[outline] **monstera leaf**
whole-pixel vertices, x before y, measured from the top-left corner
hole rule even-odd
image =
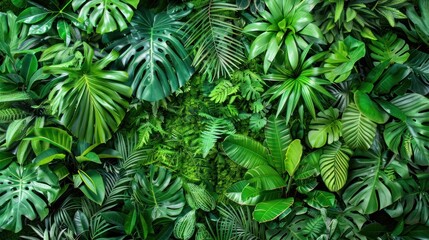
[[[410,54],[408,53],[409,47],[403,39],[397,38],[397,35],[391,32],[387,32],[383,37],[377,37],[377,40],[372,40],[372,44],[368,45],[372,52],[371,57],[375,60],[379,62],[377,63],[388,61],[393,64],[394,63],[402,63],[406,62]]]
[[[345,184],[347,180],[348,171],[349,163],[349,159],[352,152],[347,146],[343,146],[340,142],[336,142],[331,145],[327,146],[322,155],[320,159],[320,169],[322,178],[329,190],[334,192],[340,190]]]
[[[324,67],[330,69],[330,72],[325,73],[325,77],[332,82],[336,82],[338,83],[346,80],[351,73],[356,62],[360,59],[365,56],[365,44],[362,42],[350,36],[343,41],[339,41],[335,43],[331,46],[331,52],[325,61]]]
[[[355,104],[350,104],[347,108],[343,114],[342,120],[343,128],[343,132],[342,134],[345,141],[348,146],[354,149],[356,148],[363,149],[368,149],[371,145],[375,136],[376,130],[376,124],[363,115],[357,108]]]
[[[83,64],[80,68],[67,68],[60,65],[49,66],[44,69],[49,73],[67,76],[66,80],[58,84],[51,92],[49,96],[53,113],[59,117],[61,122],[77,137],[84,140],[89,143],[103,143],[111,138],[112,132],[116,131],[119,125],[124,117],[128,103],[123,97],[131,97],[131,89],[123,83],[128,80],[127,72],[111,70],[103,70],[107,65],[118,57],[118,53],[113,51],[105,57],[93,63],[94,51],[88,44],[84,43],[84,52],[85,60]]]
[[[1,171],[0,172],[0,227],[12,231],[19,232],[22,228],[22,215],[29,219],[34,220],[38,216],[42,219],[48,215],[48,204],[52,203],[56,198],[59,192],[59,187],[58,180],[55,174],[50,171],[47,167],[38,167],[36,168],[24,166],[20,166],[13,162],[9,167]]]
[[[350,182],[343,194],[344,201],[350,204],[358,207],[360,213],[370,214],[389,206],[401,197],[402,191],[401,185],[395,181],[391,180],[384,170],[386,169],[385,163],[387,162],[386,158],[386,154],[379,153],[371,151],[366,152],[358,152],[351,160],[351,171],[349,180]]]
[[[164,168],[151,165],[148,175],[141,171],[137,173],[132,184],[133,195],[135,200],[144,208],[146,208],[153,220],[161,218],[176,219],[181,212],[185,204],[185,199],[182,186],[182,180],[179,178],[173,178],[171,172]]]
[[[311,146],[314,148],[319,148],[323,146],[327,143],[330,144],[338,140],[341,135],[342,131],[342,122],[338,119],[339,115],[338,109],[330,108],[328,110],[322,111],[317,114],[317,118],[312,120],[310,126],[310,130],[308,134],[308,138]]]
[[[180,28],[184,25],[166,13],[155,14],[149,11],[142,12],[137,12],[131,23],[130,33],[123,38],[113,42],[111,46],[121,53],[119,59],[122,65],[126,67],[132,81],[133,91],[137,98],[148,101],[157,101],[163,99],[184,85],[190,78],[193,72],[189,55],[180,40],[184,36]]]
[[[72,6],[75,11],[80,8],[79,15],[79,20],[89,19],[90,27],[96,27],[96,33],[102,34],[115,31],[119,27],[120,31],[121,31],[127,28],[127,21],[129,22],[133,16],[133,9],[129,5],[136,8],[140,0],[93,0],[89,1],[83,0],[75,0],[72,2]]]
[[[390,104],[383,103],[383,107],[390,113],[401,120],[400,122],[392,122],[386,125],[386,129],[384,135],[387,144],[391,150],[397,153],[401,142],[404,142],[407,135],[411,135],[412,137],[411,143],[413,147],[413,150],[416,163],[424,165],[429,165],[429,101],[427,97],[414,93],[413,93],[400,96],[392,100]]]

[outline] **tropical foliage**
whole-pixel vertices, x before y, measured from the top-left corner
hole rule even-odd
[[[181,1],[99,0],[2,0],[0,4],[0,229],[3,239],[141,239],[369,239],[428,239],[429,230],[429,0],[185,0]]]

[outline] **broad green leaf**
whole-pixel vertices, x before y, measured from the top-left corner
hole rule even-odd
[[[92,162],[96,163],[101,164],[100,158],[99,155],[93,152],[90,152],[83,156],[77,156],[76,159],[79,163],[86,162]]]
[[[121,65],[126,67],[132,82],[131,86],[135,95],[139,99],[149,101],[157,101],[165,98],[183,86],[189,80],[193,73],[191,66],[191,60],[189,55],[182,43],[183,33],[180,28],[184,25],[165,13],[155,14],[147,10],[141,12],[137,12],[132,21],[129,34],[113,42],[110,47],[120,52],[119,60]]]
[[[338,140],[342,133],[342,122],[338,119],[339,115],[338,109],[332,108],[322,111],[317,114],[317,118],[312,120],[310,124],[310,130],[308,133],[308,137],[310,145],[314,148],[318,148],[323,147],[326,143],[330,144]]]
[[[362,42],[350,36],[349,36],[343,41],[338,41],[333,44],[330,49],[331,53],[330,53],[325,61],[324,67],[330,69],[325,73],[325,77],[332,82],[338,83],[346,80],[351,73],[356,62],[360,59],[365,56],[365,44]]]
[[[401,186],[396,182],[388,177],[385,171],[386,154],[377,153],[372,151],[368,151],[366,152],[359,152],[351,159],[350,164],[351,170],[349,179],[349,183],[342,195],[345,202],[357,207],[359,212],[365,214],[370,214],[385,208],[399,199],[403,192]]]
[[[6,143],[6,147],[8,148],[15,142],[21,139],[25,134],[25,132],[31,118],[27,117],[28,118],[16,120],[9,124],[5,136]]]
[[[293,177],[299,165],[303,151],[303,146],[301,145],[301,141],[298,139],[294,139],[289,145],[285,154],[284,168],[288,173],[290,177]]]
[[[57,197],[60,188],[59,186],[57,177],[46,167],[36,167],[20,166],[16,163],[12,163],[5,169],[0,172],[0,225],[2,229],[13,231],[17,233],[23,228],[22,216],[30,220],[35,220],[38,215],[42,220],[49,214],[48,204],[52,203]]]
[[[72,5],[75,11],[79,9],[79,19],[82,21],[89,19],[90,27],[96,27],[96,33],[102,34],[112,32],[118,29],[122,31],[127,28],[127,22],[130,22],[134,14],[133,9],[128,5],[130,5],[134,8],[136,8],[140,0],[130,0],[126,1],[122,0],[95,0],[87,1],[77,0],[73,0]]]
[[[59,75],[65,75],[68,77],[63,81],[56,85],[49,95],[50,105],[54,115],[58,116],[59,120],[70,130],[73,135],[89,143],[104,143],[111,138],[113,132],[115,132],[125,115],[128,102],[124,97],[131,97],[131,88],[123,84],[128,80],[128,76],[126,72],[111,70],[103,70],[108,63],[114,61],[118,56],[117,52],[112,52],[100,60],[93,62],[94,58],[94,51],[88,44],[84,43],[84,52],[85,60],[83,66],[78,69],[52,65],[44,68],[48,73]]]
[[[51,144],[57,147],[70,153],[71,151],[72,144],[73,140],[71,136],[65,131],[61,129],[53,127],[46,127],[42,128],[37,128],[33,129],[33,132],[26,138],[24,139],[29,140],[43,141]]]
[[[42,8],[36,7],[29,7],[20,13],[16,20],[19,24],[19,22],[23,22],[27,24],[34,24],[41,21],[42,20],[49,14],[49,12]]]
[[[193,235],[195,231],[196,223],[196,210],[192,210],[188,212],[188,213],[181,217],[179,217],[175,223],[173,233],[174,231],[174,237],[179,239],[183,239],[185,240],[190,239]]]
[[[271,190],[281,188],[285,186],[285,181],[277,171],[271,167],[267,165],[260,165],[255,167],[248,170],[245,175],[245,180],[246,180],[253,186],[257,188],[265,191],[266,190]]]
[[[269,158],[267,149],[263,145],[247,136],[235,134],[229,136],[224,140],[223,145],[223,149],[229,158],[241,166],[250,169],[256,167],[260,165],[264,165],[268,164],[268,160]]]
[[[349,164],[349,159],[353,152],[347,146],[343,146],[340,142],[335,142],[325,148],[321,156],[320,161],[320,170],[322,178],[325,184],[330,191],[335,192],[339,191],[345,184],[347,180]]]
[[[378,81],[376,85],[375,84],[374,93],[375,93],[379,95],[383,95],[387,94],[391,92],[392,88],[399,84],[402,81],[410,74],[411,70],[412,69],[402,66],[404,65],[399,64],[395,64],[389,68],[388,69]]]
[[[191,183],[187,183],[186,186],[188,194],[191,195],[195,203],[196,208],[195,210],[201,209],[204,211],[209,212],[215,209],[216,205],[216,202],[212,195],[204,188],[200,186]]]
[[[389,118],[389,115],[375,102],[368,96],[369,95],[358,90],[354,93],[354,97],[355,103],[360,112],[372,121],[379,124],[383,124],[387,122]]]
[[[413,143],[413,149],[415,160],[418,164],[429,165],[429,127],[428,123],[429,117],[429,101],[427,97],[414,93],[398,96],[390,102],[407,117],[402,121],[398,122],[392,122],[386,125],[386,129],[384,133],[385,139],[388,146],[394,152],[398,153],[398,147],[406,144],[406,137],[408,133],[411,137],[412,135],[411,143]]]
[[[85,172],[79,170],[79,174],[85,184],[80,186],[79,188],[85,195],[87,197],[94,202],[101,206],[103,202],[105,197],[106,191],[103,178],[102,177],[97,171],[93,170],[89,170]],[[93,184],[92,186],[90,185]]]
[[[15,155],[12,155],[14,154],[8,152],[4,152],[0,151],[0,170],[2,170],[10,164],[15,157]]]
[[[387,61],[391,64],[395,63],[399,63],[401,64],[407,61],[407,60],[410,55],[408,52],[409,48],[408,44],[402,39],[397,37],[397,35],[389,31],[381,37],[377,37],[377,40],[372,40],[369,46],[371,53],[370,55],[377,63]]]
[[[53,161],[55,159],[63,159],[67,156],[66,155],[58,152],[57,150],[53,149],[47,149],[39,154],[33,161],[34,162],[36,166],[44,165],[49,163]]]
[[[275,191],[263,192],[259,195],[245,199],[243,197],[243,191],[249,186],[249,182],[247,180],[243,180],[235,183],[230,186],[226,191],[225,196],[232,201],[233,201],[241,205],[250,205],[252,206],[266,199],[273,199],[280,197],[280,193]]]
[[[353,149],[357,149],[356,148],[365,150],[369,148],[371,145],[375,136],[376,130],[376,124],[363,115],[357,108],[355,104],[350,104],[346,109],[342,117],[343,130],[342,133],[343,138],[346,144]]]
[[[0,100],[0,103],[14,102],[31,100],[31,97],[25,92],[12,92],[8,93],[2,93],[1,92],[2,96]]]
[[[317,190],[311,192],[308,194],[308,198],[305,201],[311,206],[315,208],[324,208],[335,207],[335,203],[336,201],[335,196],[333,193]]]
[[[255,220],[261,223],[271,221],[275,219],[288,209],[293,205],[294,199],[292,198],[288,198],[284,199],[279,199],[263,202],[257,204],[253,213],[253,216]]]
[[[278,172],[285,172],[284,165],[284,160],[287,148],[291,141],[291,137],[287,126],[285,121],[275,117],[276,116],[271,116],[268,120],[268,124],[266,125],[265,132],[265,136],[268,148],[270,151],[272,158],[273,164]]]
[[[139,205],[146,208],[149,212],[152,221],[153,220],[163,218],[167,218],[172,220],[176,219],[183,209],[185,205],[185,199],[182,186],[182,180],[179,178],[173,178],[171,172],[164,168],[151,165],[148,173],[146,174],[141,170],[137,172],[132,183],[133,198]]]
[[[125,233],[129,235],[132,234],[133,231],[136,225],[137,219],[137,213],[136,208],[129,213],[128,214],[125,220],[124,227]]]

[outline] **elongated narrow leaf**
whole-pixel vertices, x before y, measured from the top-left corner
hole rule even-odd
[[[285,172],[284,165],[284,160],[287,148],[291,141],[291,137],[287,125],[285,121],[275,117],[276,116],[271,116],[268,121],[265,131],[265,135],[266,141],[272,157],[273,164],[278,172]]]
[[[81,175],[80,175],[85,184],[80,186],[79,188],[85,195],[87,197],[91,200],[101,206],[103,202],[106,194],[106,191],[104,181],[102,176],[97,171],[93,170],[90,170],[86,172],[81,171],[78,173],[85,173]],[[93,184],[91,187],[86,183]]]
[[[225,152],[231,160],[244,167],[250,169],[260,165],[264,165],[268,164],[268,152],[266,148],[258,142],[246,136],[242,135],[235,134],[227,137],[223,143],[223,148]]]
[[[299,139],[295,139],[295,140],[291,142],[287,149],[285,156],[285,160],[284,165],[286,171],[288,172],[289,176],[293,177],[294,174],[298,167],[301,160],[302,152],[303,152],[303,148]]]
[[[279,199],[263,202],[257,204],[253,213],[253,216],[255,220],[261,223],[271,221],[275,219],[288,209],[291,207],[294,202],[294,198],[288,198],[284,199]]]
[[[325,184],[329,190],[334,192],[340,190],[345,184],[347,180],[349,164],[350,157],[353,152],[347,147],[342,145],[341,142],[335,142],[324,149],[323,153],[320,159],[320,169],[322,178]]]
[[[30,136],[25,139],[30,140],[38,140],[42,141],[47,142],[57,147],[70,153],[71,152],[72,142],[72,136],[71,136],[65,131],[61,129],[52,127],[45,127],[43,128],[35,128],[34,131],[34,136]]]

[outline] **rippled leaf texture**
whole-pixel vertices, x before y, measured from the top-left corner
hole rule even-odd
[[[398,122],[394,121],[386,125],[386,129],[384,133],[384,137],[389,148],[398,154],[400,143],[404,141],[408,133],[412,136],[411,144],[413,148],[414,156],[416,163],[423,165],[429,165],[429,99],[426,97],[415,93],[410,94],[406,94],[393,99],[391,102],[399,112],[402,119]]]
[[[75,11],[80,9],[79,14],[79,19],[82,21],[89,19],[89,22],[92,27],[96,27],[96,33],[102,34],[115,31],[119,28],[120,32],[121,31],[127,28],[127,22],[130,22],[132,17],[134,13],[132,8],[136,8],[140,0],[93,0],[89,1],[83,0],[75,0],[72,2],[72,6]],[[130,5],[133,7],[128,6]]]
[[[323,180],[330,191],[335,192],[340,190],[345,184],[347,180],[349,164],[349,159],[353,152],[348,147],[341,144],[341,142],[336,142],[331,145],[327,146],[324,150],[319,162],[320,166],[321,175]]]
[[[133,194],[134,198],[140,205],[148,210],[153,221],[160,218],[176,219],[181,212],[185,204],[185,199],[182,186],[182,180],[179,178],[173,178],[172,173],[165,168],[151,165],[148,174],[146,174],[142,171],[137,173],[133,182],[132,185]]]
[[[171,16],[164,12],[156,14],[149,11],[142,12],[136,12],[130,26],[129,33],[124,38],[114,41],[110,47],[121,53],[119,60],[122,66],[127,68],[132,84],[133,92],[138,99],[149,101],[157,101],[163,99],[180,88],[189,80],[193,73],[191,65],[191,60],[181,41],[183,34],[180,28],[184,25]]]
[[[376,152],[370,151],[365,152],[358,152],[351,160],[351,170],[349,181],[350,182],[342,195],[345,202],[358,207],[358,212],[366,214],[370,214],[380,210],[390,205],[401,197],[402,193],[402,188],[398,183],[391,180],[384,170],[385,168],[386,156]]]
[[[343,128],[342,134],[345,141],[347,145],[353,149],[368,149],[371,145],[375,136],[376,130],[376,124],[363,115],[357,108],[355,104],[350,104],[347,108],[343,114],[342,120]]]
[[[314,148],[319,148],[323,146],[327,143],[330,144],[338,140],[342,133],[342,122],[338,119],[339,115],[338,109],[330,108],[329,109],[322,111],[317,114],[317,118],[312,120],[310,124],[310,130],[308,134],[308,138],[311,146]]]
[[[231,15],[238,10],[236,5],[222,2],[218,0],[210,0],[198,8],[196,13],[188,22],[186,29],[187,40],[186,41],[186,47],[192,46],[195,53],[192,65],[196,67],[201,73],[211,81],[223,76],[230,76],[234,70],[238,69],[244,61],[243,46],[242,42],[239,40],[241,29],[233,24],[234,19]]]
[[[55,174],[50,171],[47,167],[39,167],[35,168],[26,166],[20,166],[14,162],[9,167],[0,172],[0,224],[1,228],[16,232],[19,232],[23,226],[22,218],[23,216],[30,220],[34,220],[38,216],[42,219],[48,215],[48,204],[52,203],[56,198],[60,188],[59,187],[58,180]]]
[[[108,70],[103,70],[107,65],[118,57],[118,53],[113,51],[105,57],[93,63],[94,57],[94,51],[88,44],[84,43],[84,51],[85,61],[81,67],[69,68],[56,65],[45,67],[46,71],[52,74],[65,75],[68,77],[64,81],[57,84],[50,94],[49,97],[53,114],[57,115],[61,123],[65,126],[77,137],[89,143],[104,143],[111,138],[113,132],[115,132],[125,115],[128,104],[124,97],[131,97],[131,89],[124,84],[128,79],[127,73],[122,71]]]

